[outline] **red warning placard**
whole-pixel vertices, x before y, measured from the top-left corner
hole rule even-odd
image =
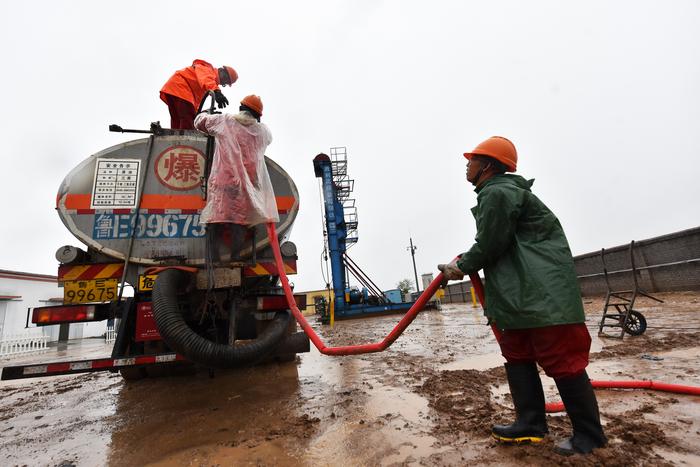
[[[155,162],[155,169],[156,175],[161,184],[173,190],[184,191],[193,189],[200,186],[205,169],[206,159],[202,152],[192,147],[188,146],[179,145],[170,147],[158,155]]]
[[[141,341],[160,340],[161,338],[154,319],[152,308],[152,302],[143,302],[137,304],[136,327],[135,340],[139,342]]]

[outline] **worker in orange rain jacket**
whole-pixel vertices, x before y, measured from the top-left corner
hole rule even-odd
[[[238,114],[215,114],[199,113],[194,122],[197,129],[215,137],[216,141],[215,151],[207,187],[207,202],[200,216],[200,223],[206,224],[207,248],[208,263],[227,262],[227,258],[220,251],[220,246],[226,237],[230,238],[231,254],[230,261],[239,261],[240,251],[248,227],[262,223],[279,222],[275,196],[265,161],[265,150],[272,140],[271,132],[265,124],[260,122],[264,105],[257,95],[250,95],[241,100]]]
[[[196,112],[204,95],[209,91],[215,91],[215,100],[219,108],[223,108],[228,105],[228,101],[219,88],[219,85],[224,86],[231,85],[237,81],[238,76],[235,70],[229,66],[224,66],[217,69],[204,60],[196,59],[190,66],[177,71],[172,75],[162,88],[160,92],[160,97],[168,106],[171,117],[171,129],[194,129],[193,123]]]
[[[453,263],[438,266],[448,280],[461,280],[465,274],[474,274],[483,268],[485,276],[485,315],[503,332],[498,344],[506,360],[505,369],[516,414],[514,424],[492,426],[492,436],[504,443],[540,442],[548,432],[545,410],[545,399],[537,365],[541,366],[546,374],[554,379],[573,427],[573,436],[558,443],[554,448],[559,454],[587,453],[606,444],[607,440],[602,429],[596,397],[585,369],[588,363],[591,340],[586,324],[574,263],[565,234],[557,218],[531,190],[533,181],[507,172],[516,172],[517,154],[515,146],[506,138],[494,136],[481,143],[471,152],[463,154],[468,159],[466,179],[476,187],[477,205],[473,210],[477,228],[475,243]]]

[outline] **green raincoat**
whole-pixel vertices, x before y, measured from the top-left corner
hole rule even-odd
[[[477,188],[477,206],[471,209],[476,220],[477,232],[474,245],[458,259],[457,266],[468,275],[484,269],[485,283],[486,316],[501,329],[522,329],[584,322],[585,318],[572,256],[565,234],[557,218],[530,190],[533,180],[526,180],[519,175],[501,174],[489,179]]]

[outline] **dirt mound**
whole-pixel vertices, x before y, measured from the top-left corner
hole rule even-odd
[[[677,332],[672,332],[662,337],[652,337],[644,335],[633,337],[627,337],[617,345],[605,348],[599,352],[590,354],[593,359],[601,359],[642,354],[650,352],[660,352],[682,348],[695,347],[700,341],[700,332],[685,333]]]
[[[427,379],[418,391],[429,399],[429,406],[441,414],[440,422],[436,424],[435,431],[448,436],[458,431],[464,433],[489,433],[494,420],[494,415],[500,412],[492,402],[490,387],[505,383],[505,371],[502,367],[486,371],[468,370],[443,371]]]
[[[469,370],[443,371],[428,378],[419,390],[429,401],[429,406],[436,411],[438,416],[432,434],[442,442],[451,444],[474,443],[490,444],[492,448],[475,460],[480,464],[517,463],[539,465],[587,466],[601,465],[622,467],[634,464],[652,463],[656,465],[671,465],[653,452],[655,448],[679,448],[674,441],[666,436],[663,426],[645,419],[643,415],[655,412],[655,406],[647,405],[616,415],[602,414],[609,443],[607,447],[597,450],[589,456],[576,455],[568,458],[560,456],[552,451],[555,441],[570,436],[571,428],[568,418],[564,415],[548,416],[550,434],[541,444],[526,446],[503,446],[490,439],[491,425],[498,423],[509,423],[514,420],[515,414],[510,401],[507,406],[494,402],[491,389],[507,383],[504,368],[495,368],[485,371]]]

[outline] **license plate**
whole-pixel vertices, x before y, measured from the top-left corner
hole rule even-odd
[[[139,275],[139,279],[138,290],[141,292],[152,291],[154,286],[157,275],[155,274],[151,274],[149,275]]]
[[[77,303],[106,302],[115,300],[117,295],[117,289],[118,279],[93,279],[95,280],[64,281],[64,303]]]

